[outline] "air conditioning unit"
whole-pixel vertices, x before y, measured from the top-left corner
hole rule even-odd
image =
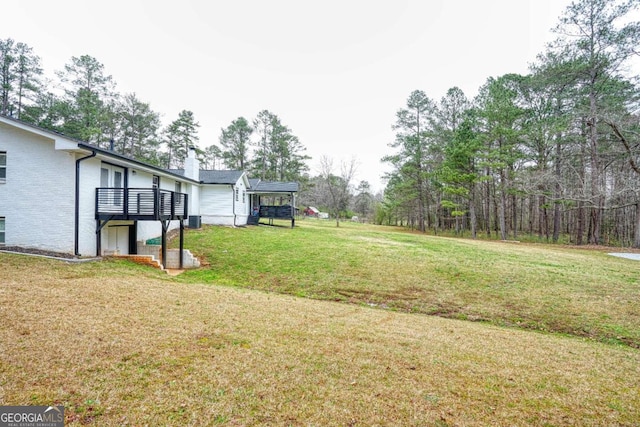
[[[201,228],[201,216],[198,216],[192,215],[188,217],[188,228],[197,229]]]

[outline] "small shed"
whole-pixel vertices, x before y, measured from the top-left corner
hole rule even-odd
[[[308,206],[308,207],[304,209],[303,214],[304,216],[309,217],[313,217],[317,218],[320,212],[317,208],[312,206]]]

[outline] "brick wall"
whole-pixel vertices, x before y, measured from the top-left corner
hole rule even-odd
[[[24,246],[71,253],[74,249],[75,175],[75,155],[65,151],[55,151],[53,140],[0,123],[0,151],[7,152],[7,175],[6,182],[0,185],[0,216],[6,217],[6,244]]]

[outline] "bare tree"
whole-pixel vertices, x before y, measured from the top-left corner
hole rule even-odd
[[[339,175],[334,174],[334,164],[333,159],[327,156],[320,157],[320,172],[321,182],[328,196],[327,201],[329,210],[335,215],[337,228],[340,224],[340,213],[348,208],[352,195],[352,181],[355,176],[357,168],[357,161],[353,157],[349,162],[341,161]]]

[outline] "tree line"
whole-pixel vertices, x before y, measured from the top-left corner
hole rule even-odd
[[[251,123],[243,117],[236,119],[226,128],[221,130],[219,145],[212,144],[203,149],[199,148],[198,123],[192,111],[185,109],[168,126],[163,126],[160,115],[134,93],[121,94],[116,91],[116,84],[112,76],[106,73],[104,65],[90,55],[73,57],[63,70],[56,71],[54,79],[45,77],[40,58],[29,45],[9,39],[0,40],[0,114],[21,120],[103,148],[112,148],[120,154],[165,168],[180,169],[190,147],[194,146],[204,168],[215,169],[219,168],[247,170],[254,176],[266,180],[298,180],[307,170],[305,148],[299,140],[277,115],[267,110],[260,111]]]
[[[556,37],[535,60],[526,75],[510,74],[488,78],[472,100],[455,86],[438,101],[420,90],[413,91],[394,119],[395,140],[389,144],[393,152],[381,159],[392,166],[381,200],[371,194],[368,182],[353,183],[354,164],[344,164],[336,174],[329,158],[321,159],[321,173],[309,178],[305,147],[276,114],[264,109],[251,120],[240,116],[220,131],[219,142],[197,151],[207,169],[243,169],[264,180],[301,181],[306,184],[300,202],[328,209],[337,217],[353,212],[378,223],[404,225],[422,231],[466,233],[474,237],[480,234],[505,240],[526,235],[553,242],[566,241],[576,244],[609,244],[640,247],[640,92],[636,76],[629,74],[630,63],[638,58],[640,24],[630,19],[640,0],[576,0],[567,7],[554,30]],[[198,124],[192,112],[184,109],[170,125],[163,127],[158,113],[134,94],[117,94],[113,78],[105,73],[103,65],[90,55],[75,57],[51,80],[45,79],[39,58],[28,45],[10,39],[0,40],[0,113],[106,148],[112,140],[117,152],[167,168],[180,168],[190,146],[198,146]]]
[[[630,61],[638,56],[637,47],[640,41],[640,23],[630,21],[629,14],[638,7],[638,1],[578,0],[569,5],[553,32],[557,36],[536,59],[528,75],[508,74],[487,79],[475,98],[469,100],[457,86],[452,88],[437,102],[418,89],[411,93],[404,107],[398,110],[393,128],[397,136],[390,146],[395,152],[382,158],[394,168],[388,175],[383,201],[376,210],[377,223],[401,224],[420,230],[465,232],[474,237],[481,233],[505,240],[526,234],[557,243],[562,237],[575,244],[609,244],[640,247],[640,143],[639,88],[636,77],[628,72]]]

